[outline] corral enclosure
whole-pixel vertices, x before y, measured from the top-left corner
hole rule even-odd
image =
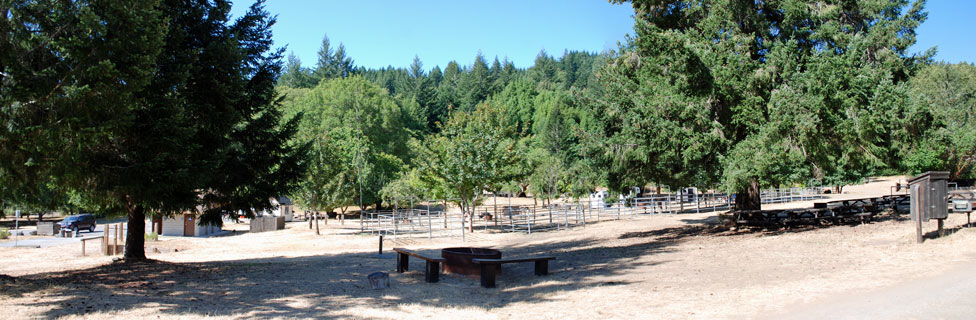
[[[586,226],[586,224],[609,220],[632,219],[641,215],[717,212],[730,210],[733,196],[725,193],[676,193],[653,194],[617,199],[600,199],[599,205],[592,199],[554,199],[551,204],[543,205],[537,200],[507,197],[489,197],[470,211],[474,213],[473,229],[484,232],[518,232],[527,233],[560,230]],[[368,210],[364,212],[361,227],[361,232],[398,237],[464,237],[465,233],[460,230],[468,227],[468,220],[462,221],[461,209],[453,204],[453,199],[445,199],[424,201],[411,199],[409,207],[386,210]],[[764,189],[760,198],[764,204],[782,204],[820,199],[824,197],[820,187],[797,188]],[[393,201],[398,204],[404,201]]]

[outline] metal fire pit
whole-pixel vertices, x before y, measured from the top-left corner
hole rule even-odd
[[[500,251],[494,249],[482,248],[459,247],[455,248],[446,248],[441,250],[442,257],[446,260],[443,264],[443,269],[445,273],[463,274],[463,275],[476,276],[480,275],[480,265],[473,263],[471,259],[501,259],[502,255]],[[499,275],[501,271],[501,265],[496,265],[496,271]]]

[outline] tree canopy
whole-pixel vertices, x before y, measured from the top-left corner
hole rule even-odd
[[[901,106],[893,95],[927,58],[906,53],[915,40],[915,29],[925,18],[921,2],[879,0],[815,5],[800,0],[768,2],[632,0],[636,13],[635,34],[617,53],[601,77],[606,96],[595,98],[596,114],[605,124],[596,140],[605,140],[602,149],[606,165],[611,167],[610,184],[618,186],[649,181],[666,184],[708,186],[718,182],[739,193],[736,204],[741,208],[758,208],[758,188],[815,179],[831,184],[849,183],[892,164],[890,133],[898,129],[893,121]]]
[[[220,223],[220,213],[237,210],[248,212],[271,207],[270,198],[290,191],[290,180],[302,174],[301,153],[289,145],[295,121],[281,123],[274,88],[281,66],[281,51],[271,50],[271,27],[275,21],[258,0],[243,17],[231,22],[229,1],[200,3],[174,0],[125,2],[92,0],[71,2],[51,1],[14,2],[0,12],[4,16],[2,73],[3,127],[0,149],[12,151],[3,164],[4,172],[44,171],[92,201],[124,209],[129,221],[125,259],[145,260],[143,240],[145,214],[167,214],[204,209],[201,222]],[[26,186],[40,180],[17,180]]]

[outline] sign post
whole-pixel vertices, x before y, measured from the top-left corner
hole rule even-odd
[[[19,210],[15,210],[15,237],[15,248],[18,244],[19,238],[19,230],[18,232],[19,226],[19,219],[21,211]]]

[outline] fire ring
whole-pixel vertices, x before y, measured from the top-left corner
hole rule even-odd
[[[480,276],[480,265],[474,263],[471,259],[501,259],[502,255],[501,251],[493,249],[483,248],[457,247],[455,248],[448,248],[442,249],[441,254],[445,261],[443,264],[443,269],[445,273],[450,273],[474,276]],[[501,265],[497,265],[496,274],[500,274],[501,270]]]

